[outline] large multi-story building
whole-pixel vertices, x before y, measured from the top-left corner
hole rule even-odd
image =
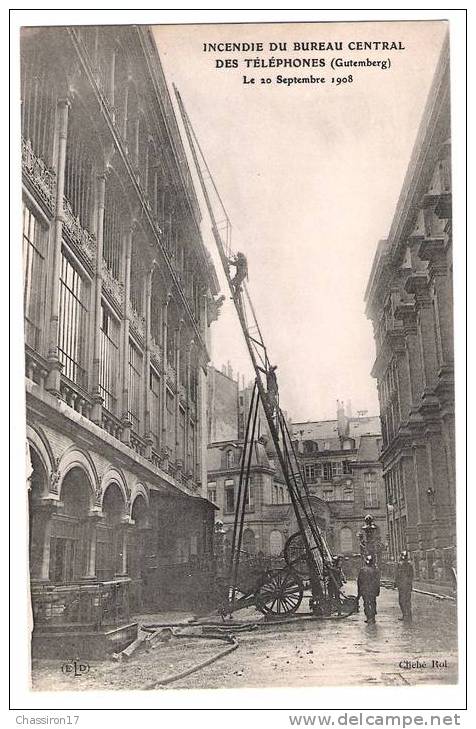
[[[376,360],[371,374],[377,379],[382,423],[383,449],[381,455],[388,507],[390,550],[395,559],[402,547],[410,551],[417,575],[423,580],[448,580],[455,563],[455,467],[452,293],[452,225],[451,202],[449,51],[447,40],[442,51],[388,237],[378,244],[366,292],[367,315],[372,320],[376,345]]]
[[[208,420],[209,424],[208,469],[208,500],[217,506],[216,518],[223,523],[225,543],[230,547],[238,493],[246,423],[252,386],[240,388],[238,380],[233,379],[233,369],[229,366],[221,372],[211,367],[209,371],[209,381]],[[242,549],[249,554],[262,554],[266,556],[276,556],[281,554],[286,540],[297,528],[293,510],[268,431],[264,426],[265,416],[261,408],[250,465],[249,493],[245,509]]]
[[[217,312],[218,280],[200,235],[198,203],[153,36],[147,27],[85,27],[23,29],[21,41],[23,224],[27,431],[30,466],[31,575],[34,601],[47,590],[66,585],[128,583],[137,608],[146,600],[156,606],[166,597],[180,604],[180,576],[185,564],[212,550],[213,507],[206,499],[206,379],[209,327]]]
[[[379,459],[381,443],[380,420],[378,416],[361,415],[357,417],[346,414],[342,403],[338,403],[336,420],[297,423],[293,423],[292,430],[299,458],[311,493],[315,501],[315,513],[320,515],[325,525],[327,538],[332,549],[346,557],[360,554],[360,537],[365,515],[370,514],[379,530],[381,544],[385,547],[387,530],[385,491]]]

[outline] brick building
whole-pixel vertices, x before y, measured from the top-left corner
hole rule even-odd
[[[326,536],[332,550],[347,557],[360,553],[359,535],[365,514],[371,514],[380,531],[381,542],[385,546],[387,533],[385,491],[379,459],[381,443],[380,420],[378,416],[365,416],[354,417],[345,414],[343,405],[338,403],[336,420],[296,423],[292,423],[292,431],[300,461],[311,493],[316,500],[317,514],[321,513],[326,522]]]
[[[372,320],[376,345],[376,360],[371,374],[377,379],[382,423],[383,448],[381,456],[387,496],[390,550],[394,559],[403,547],[410,551],[416,572],[420,579],[442,581],[451,579],[451,569],[455,564],[455,468],[452,291],[452,239],[450,137],[449,48],[446,39],[436,71],[388,237],[378,244],[365,296],[368,317]]]
[[[155,43],[148,27],[87,27],[23,29],[21,44],[23,226],[27,428],[30,481],[31,573],[35,619],[45,615],[44,595],[62,587],[64,619],[71,587],[70,623],[75,597],[74,586],[107,583],[110,595],[127,594],[136,607],[180,600],[178,584],[188,562],[212,551],[213,507],[206,499],[206,378],[210,323],[218,315],[216,273],[201,238],[199,208]]]

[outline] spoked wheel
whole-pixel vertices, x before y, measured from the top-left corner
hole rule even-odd
[[[300,576],[305,579],[309,579],[309,568],[305,543],[301,533],[297,532],[290,536],[284,545],[284,557],[286,564]]]
[[[258,588],[255,594],[256,606],[263,614],[280,615],[292,614],[297,610],[301,603],[303,595],[303,584],[298,574],[288,569],[282,570],[273,570],[268,572],[263,582]]]

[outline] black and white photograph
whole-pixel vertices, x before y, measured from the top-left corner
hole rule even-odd
[[[31,692],[157,692],[220,689],[400,688],[407,691],[459,685],[458,616],[461,578],[456,510],[464,504],[466,483],[457,476],[455,421],[455,353],[453,246],[450,21],[410,19],[356,22],[116,24],[93,23],[21,26],[19,41],[19,115],[21,119],[21,218],[23,279],[25,428],[21,449],[25,454],[26,486],[15,482],[13,490],[27,494],[29,665],[24,667]],[[464,256],[465,241],[455,225],[455,256]]]

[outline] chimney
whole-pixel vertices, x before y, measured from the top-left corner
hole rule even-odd
[[[344,409],[344,405],[343,401],[337,401],[337,421],[338,433],[340,439],[345,438],[348,434],[348,420],[345,414]]]
[[[350,399],[348,399],[346,403],[346,417],[348,418],[352,418],[352,404]]]
[[[228,361],[227,364],[227,376],[231,379],[233,379],[233,369],[230,363],[230,361]]]

